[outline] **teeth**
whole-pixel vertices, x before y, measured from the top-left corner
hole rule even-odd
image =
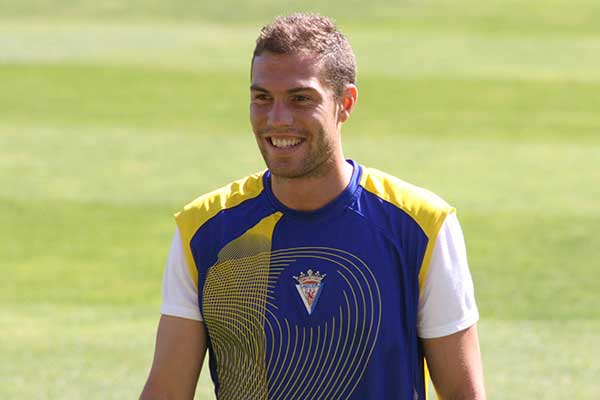
[[[271,137],[271,141],[274,146],[278,148],[287,148],[292,147],[300,143],[302,139],[296,138],[277,138]]]

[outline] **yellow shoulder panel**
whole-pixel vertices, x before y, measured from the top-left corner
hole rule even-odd
[[[235,207],[245,201],[253,198],[259,195],[263,189],[262,177],[264,173],[263,171],[233,182],[226,186],[201,196],[196,199],[184,207],[183,210],[175,214],[176,223],[179,229],[190,274],[196,285],[198,281],[197,268],[191,252],[190,243],[193,236],[203,224],[216,215],[222,210]]]
[[[371,168],[364,168],[360,184],[368,191],[386,201],[395,205],[410,215],[421,228],[429,239],[424,259],[419,274],[419,281],[421,288],[427,275],[435,241],[438,233],[447,215],[456,210],[435,194],[427,190],[408,183],[378,170]]]

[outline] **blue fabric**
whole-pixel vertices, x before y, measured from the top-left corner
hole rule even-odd
[[[265,358],[269,399],[308,399],[322,397],[328,399],[424,399],[423,359],[416,330],[419,289],[418,276],[428,242],[428,238],[413,218],[396,206],[365,190],[360,185],[362,167],[350,160],[355,169],[347,189],[331,203],[314,212],[301,212],[289,209],[279,202],[271,192],[269,171],[263,175],[264,189],[260,195],[233,208],[224,210],[201,226],[191,241],[192,253],[198,267],[199,304],[202,310],[207,272],[217,263],[219,251],[268,216],[278,212],[283,213],[273,230],[271,246],[271,265],[283,265],[273,277],[263,321]],[[212,342],[217,334],[209,329],[210,367],[217,395],[221,394],[218,359],[213,353]],[[310,270],[321,282],[303,285],[298,278]],[[310,288],[317,288],[311,313],[301,298],[308,295]],[[239,371],[241,380],[248,371]]]

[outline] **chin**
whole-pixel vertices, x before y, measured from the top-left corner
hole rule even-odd
[[[297,165],[294,166],[290,165],[281,165],[281,163],[266,163],[271,175],[287,179],[312,178],[321,176],[326,174],[327,167],[326,163],[316,163]]]
[[[299,168],[293,168],[282,166],[276,165],[272,165],[266,164],[272,176],[280,177],[282,178],[291,179],[300,178],[306,175],[306,172]]]

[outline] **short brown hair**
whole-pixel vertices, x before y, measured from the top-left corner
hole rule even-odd
[[[354,53],[348,40],[337,28],[333,20],[327,17],[315,14],[296,13],[286,16],[278,16],[272,23],[263,27],[257,40],[252,59],[252,66],[255,58],[266,51],[277,54],[290,54],[304,52],[317,55],[323,64],[324,69],[323,78],[332,88],[336,96],[340,96],[347,84],[355,84],[356,78],[356,62]]]

